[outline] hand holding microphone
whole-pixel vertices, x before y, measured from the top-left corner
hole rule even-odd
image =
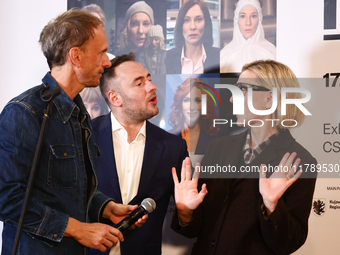
[[[132,226],[136,221],[142,217],[143,217],[143,215],[151,213],[156,208],[156,204],[154,200],[150,198],[147,198],[143,200],[138,208],[131,212],[130,214],[117,224],[113,226],[122,232]]]
[[[141,205],[137,208],[131,205],[118,204],[113,201],[109,202],[104,209],[102,217],[108,219],[113,222],[120,222],[116,225],[109,226],[101,223],[82,223],[75,219],[70,217],[65,233],[65,236],[72,237],[84,246],[95,249],[98,249],[104,252],[117,244],[118,240],[123,242],[124,238],[121,232],[127,228],[129,228],[146,214],[152,212],[156,208],[156,204],[154,200],[150,198],[147,198],[142,201]],[[146,217],[143,218],[141,224],[135,224],[138,227],[146,221]]]

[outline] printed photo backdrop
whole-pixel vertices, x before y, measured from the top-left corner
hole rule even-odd
[[[262,24],[266,40],[276,47],[276,59],[288,65],[299,78],[316,78],[320,80],[304,85],[312,92],[312,100],[305,106],[313,113],[313,118],[307,118],[303,126],[293,132],[293,136],[315,156],[319,163],[339,164],[339,131],[340,115],[338,98],[340,87],[337,76],[340,71],[339,63],[340,55],[340,6],[339,1],[333,0],[316,1],[318,0],[302,1],[289,0],[281,1],[261,0],[263,19]],[[1,31],[5,35],[1,43],[2,68],[1,83],[1,110],[10,99],[22,91],[38,84],[40,79],[48,69],[37,42],[39,34],[43,26],[49,21],[65,10],[74,7],[82,7],[92,3],[99,5],[104,11],[106,18],[106,32],[110,47],[109,53],[115,54],[119,46],[118,38],[124,23],[126,11],[135,1],[123,0],[119,1],[109,0],[87,1],[54,1],[50,2],[36,0],[26,4],[26,1],[4,1],[2,16],[8,26],[3,26]],[[309,226],[309,234],[306,242],[295,254],[336,254],[340,247],[337,234],[340,224],[338,220],[339,216],[340,188],[338,175],[331,178],[320,178],[317,182]],[[236,1],[223,0],[219,1],[206,1],[211,14],[213,37],[212,47],[223,48],[232,41],[233,29],[233,19]],[[162,27],[165,45],[167,50],[174,48],[172,35],[179,9],[183,5],[182,1],[145,1],[154,9],[154,22]],[[190,241],[177,236],[168,229],[174,206],[171,201],[164,227],[164,254],[190,254],[191,245]],[[167,101],[168,81],[166,74],[161,74],[158,82],[154,81],[158,88],[157,94],[159,98],[163,96],[163,102],[158,107],[164,106],[163,111],[158,120],[150,120],[162,128],[167,129],[167,108],[170,103]],[[21,76],[17,77],[17,69],[9,68],[17,65],[17,59],[30,59],[34,64],[21,70]],[[223,73],[219,72],[221,77],[238,77],[240,70]],[[44,12],[36,18],[36,6],[43,8]],[[16,86],[8,87],[12,80],[7,77],[16,77]],[[27,47],[20,47],[16,42],[22,43],[23,36]],[[225,134],[231,133],[227,130]]]
[[[339,122],[339,105],[335,97],[339,94],[339,83],[336,79],[339,72],[338,63],[339,57],[339,4],[336,0],[314,1],[307,6],[301,1],[249,0],[211,0],[204,1],[209,14],[209,29],[203,28],[203,36],[186,34],[185,23],[181,10],[187,12],[186,1],[174,0],[145,0],[153,12],[153,18],[149,8],[143,13],[148,13],[149,23],[145,22],[137,37],[127,19],[133,17],[127,10],[138,1],[125,0],[121,1],[104,0],[82,1],[74,1],[68,0],[68,8],[76,7],[81,8],[90,4],[96,4],[102,8],[106,17],[106,25],[105,29],[109,43],[109,53],[117,55],[134,51],[138,62],[144,65],[152,75],[152,80],[157,86],[158,105],[161,113],[150,121],[168,131],[174,131],[169,122],[171,111],[170,107],[173,102],[177,86],[190,76],[201,77],[209,73],[215,79],[210,85],[221,83],[235,84],[244,64],[259,59],[275,59],[289,65],[299,78],[320,78],[309,80],[300,80],[301,86],[311,91],[312,99],[305,105],[313,114],[307,118],[302,126],[292,131],[293,136],[315,156],[319,163],[338,165],[337,153],[340,151],[335,129]],[[311,216],[309,236],[306,243],[296,254],[325,254],[334,250],[337,245],[325,229],[320,237],[321,225],[326,225],[331,234],[339,225],[332,222],[338,211],[337,203],[340,199],[337,173],[326,174],[326,178],[318,178]],[[191,246],[194,240],[184,239],[168,229],[175,206],[173,200],[170,203],[164,226],[164,254],[190,254]],[[240,19],[240,12],[248,3],[259,9],[257,13],[259,21],[255,28],[255,32],[247,31],[242,34]],[[180,59],[185,53],[183,45],[188,51],[195,40],[199,40],[204,47],[206,57],[204,66],[195,66],[189,58]],[[232,117],[232,105],[228,104],[230,93],[224,90],[219,91],[224,106],[218,105],[218,113],[228,119]],[[219,128],[219,136],[227,135],[239,132],[238,128],[230,128],[226,125]],[[161,42],[157,49],[153,48],[147,43],[148,31],[150,31],[149,36],[158,37]],[[199,35],[199,21],[197,21],[197,30]],[[135,8],[132,13],[137,13],[139,8]],[[152,25],[160,25],[155,28],[150,29]],[[326,248],[320,243],[329,244]],[[191,153],[192,158],[197,154]],[[308,27],[305,20],[309,20]],[[135,40],[139,35],[139,41]],[[261,6],[261,11],[257,6]]]

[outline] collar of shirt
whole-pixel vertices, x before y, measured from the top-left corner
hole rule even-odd
[[[204,73],[204,69],[203,64],[205,62],[207,55],[204,47],[202,43],[202,55],[194,68],[193,63],[193,61],[185,56],[184,53],[184,45],[182,48],[181,56],[182,74],[191,74],[200,73]]]
[[[248,164],[258,155],[264,150],[266,146],[270,144],[279,133],[279,131],[268,137],[262,142],[253,148],[250,147],[251,129],[249,129],[248,133],[247,133],[245,145],[244,144],[243,150],[245,163]]]
[[[123,140],[127,142],[127,132],[125,129],[119,122],[115,117],[111,111],[111,119],[112,129],[112,133],[116,131],[118,132],[121,138],[125,138]],[[146,136],[146,122],[145,120],[135,139],[132,143],[136,142],[136,141],[139,137],[141,134],[144,138],[145,140]]]

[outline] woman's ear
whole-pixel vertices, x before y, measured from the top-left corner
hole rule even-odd
[[[111,104],[116,107],[121,107],[122,105],[122,101],[120,96],[118,92],[114,91],[109,91],[108,94],[108,99]]]
[[[273,101],[273,95],[272,91],[268,91],[266,95],[266,109],[270,109],[272,107]]]

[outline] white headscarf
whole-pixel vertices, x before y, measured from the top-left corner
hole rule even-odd
[[[274,45],[265,39],[264,30],[262,24],[262,17],[263,19],[262,10],[260,4],[258,0],[240,0],[237,4],[234,14],[234,22],[233,37],[232,41],[221,50],[220,55],[220,67],[221,73],[230,72],[241,72],[242,68],[244,64],[252,62],[256,60],[267,59],[271,59],[275,60],[276,56],[276,49]],[[241,11],[246,5],[250,5],[258,12],[258,24],[257,29],[255,33],[251,38],[247,39],[243,36],[240,30],[238,22],[239,16]]]

